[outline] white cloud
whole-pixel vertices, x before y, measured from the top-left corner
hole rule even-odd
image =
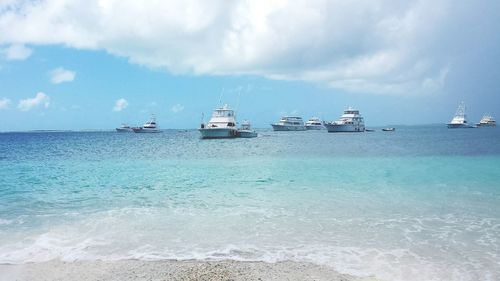
[[[499,1],[463,1],[397,0],[349,1],[339,0],[255,1],[243,0],[227,1],[183,0],[157,1],[111,0],[107,1],[91,0],[25,1],[8,1],[13,8],[0,9],[0,44],[19,42],[27,44],[59,44],[75,48],[101,50],[128,58],[130,62],[182,74],[233,75],[249,74],[278,79],[309,81],[355,92],[386,93],[404,94],[410,92],[436,91],[444,72],[453,71],[452,67],[460,67],[452,61],[477,49],[474,42],[482,42],[481,46],[499,47],[495,28],[499,20],[493,11],[500,10]]]
[[[48,108],[50,104],[50,97],[45,94],[46,93],[40,92],[39,91],[34,98],[29,98],[20,100],[18,104],[18,108],[22,111],[28,111],[35,107],[42,106],[45,108]]]
[[[1,109],[5,109],[9,108],[10,104],[11,104],[11,100],[7,98],[1,98],[0,101],[0,111]]]
[[[24,60],[31,56],[32,52],[32,50],[31,49],[26,47],[22,44],[13,44],[8,47],[0,50],[0,53],[8,60]]]
[[[123,98],[119,98],[115,103],[115,106],[113,107],[113,111],[118,112],[124,109],[128,106],[128,102]]]
[[[182,111],[183,109],[184,111],[184,106],[183,106],[180,104],[174,104],[176,105],[172,106],[171,110],[173,113],[177,113]]]
[[[57,67],[59,68],[53,69],[50,73],[51,79],[51,83],[55,84],[59,84],[65,82],[70,82],[74,80],[76,75],[77,74],[73,71],[68,70],[61,67]]]

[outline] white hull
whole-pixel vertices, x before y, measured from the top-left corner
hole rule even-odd
[[[303,125],[288,125],[272,124],[273,130],[276,131],[305,131],[306,129],[307,128]]]
[[[447,127],[451,129],[462,128],[473,128],[475,127],[466,123],[462,123],[458,124],[449,123],[448,125],[447,123]]]
[[[116,128],[116,131],[119,132],[133,132],[133,129],[131,128]]]
[[[480,123],[476,124],[478,127],[495,127],[496,125],[496,123]]]
[[[143,128],[132,128],[133,132],[138,133],[157,133],[161,131],[157,129]]]
[[[320,130],[324,129],[324,126],[322,125],[306,125],[306,129],[309,130]]]
[[[237,130],[233,128],[201,128],[199,130],[202,136],[202,138],[206,139],[227,138],[233,138],[237,137]]]
[[[327,123],[323,125],[327,128],[328,132],[363,132],[365,131],[365,127],[362,125],[339,124],[329,124]]]
[[[238,130],[238,137],[243,138],[252,138],[257,137],[257,133],[255,131],[243,130]]]

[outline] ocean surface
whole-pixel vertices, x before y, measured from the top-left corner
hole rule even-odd
[[[27,263],[59,259],[64,261],[137,259],[146,260],[179,259],[226,259],[275,262],[283,260],[304,261],[331,266],[341,272],[358,275],[373,275],[383,280],[500,280],[500,128],[459,129],[449,130],[443,126],[399,126],[395,132],[377,132],[329,134],[325,131],[285,132],[259,131],[260,137],[253,139],[201,140],[196,130],[167,130],[158,134],[144,134],[105,132],[46,132],[0,133],[0,263]]]

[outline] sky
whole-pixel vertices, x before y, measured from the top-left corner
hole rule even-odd
[[[325,120],[336,120],[348,105],[359,109],[368,126],[434,124],[450,121],[459,103],[465,101],[470,122],[478,122],[485,112],[500,117],[500,0],[471,1],[427,0],[352,0],[262,1],[146,0],[142,1],[122,0],[0,0],[0,131],[112,129],[123,123],[140,126],[154,113],[162,129],[195,128],[222,102],[237,110],[237,119],[249,119],[254,127],[268,128],[283,115],[299,115],[306,119],[317,116]]]

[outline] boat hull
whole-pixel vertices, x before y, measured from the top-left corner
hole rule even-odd
[[[324,126],[322,125],[306,125],[306,130],[320,130],[324,129]]]
[[[477,125],[476,123],[477,127],[495,127],[496,125],[496,123],[477,123]]]
[[[134,131],[130,128],[116,128],[116,131],[119,132],[124,133],[128,132],[132,132]]]
[[[258,133],[254,131],[244,130],[239,130],[238,133],[238,137],[243,138],[252,138],[257,137]]]
[[[158,133],[161,131],[157,129],[140,128],[134,128],[132,129],[134,133]]]
[[[201,128],[199,130],[203,139],[208,139],[227,138],[234,138],[238,136],[237,130],[232,128]]]
[[[474,126],[467,124],[455,124],[450,123],[446,125],[449,129],[453,129],[468,128],[474,128]]]
[[[337,124],[336,124],[326,124],[324,125],[328,131],[329,132],[363,132],[365,131],[365,127],[360,125]]]
[[[274,131],[305,131],[306,129],[305,125],[285,125],[275,124],[271,124],[273,128]]]

